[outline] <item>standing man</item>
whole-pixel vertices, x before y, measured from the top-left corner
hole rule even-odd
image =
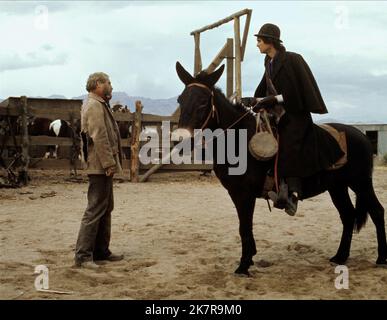
[[[112,96],[112,87],[108,75],[101,72],[90,74],[85,88],[89,93],[87,101],[82,105],[81,116],[82,159],[86,166],[89,179],[88,198],[88,204],[82,219],[75,251],[75,266],[95,269],[99,267],[94,261],[104,260],[111,261],[118,261],[123,259],[123,255],[115,255],[109,249],[111,230],[111,213],[114,207],[113,194],[113,174],[122,172],[121,144],[119,130],[110,110],[109,101]]]
[[[278,194],[274,192],[269,192],[269,196],[273,201],[275,207],[283,209],[290,215],[295,215],[297,208],[297,200],[302,198],[302,189],[301,178],[309,177],[327,169],[344,155],[334,139],[323,129],[313,124],[311,113],[323,114],[328,112],[313,75],[309,67],[300,54],[287,52],[280,39],[280,28],[273,24],[268,23],[263,25],[257,35],[257,46],[262,54],[266,55],[264,63],[265,67],[265,73],[255,92],[254,97],[266,97],[259,101],[253,110],[264,108],[275,112],[279,117],[278,127],[279,145],[277,170],[280,186]]]

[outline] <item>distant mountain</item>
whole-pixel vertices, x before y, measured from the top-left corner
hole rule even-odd
[[[39,96],[27,96],[30,98],[38,98],[47,99],[45,98],[50,99],[66,99],[68,98],[63,95],[59,95],[56,94],[52,95],[51,95],[47,97]],[[4,100],[6,100],[1,98],[0,97],[0,102]]]
[[[355,117],[349,117],[348,119],[338,118],[321,118],[323,119],[314,120],[314,123],[318,124],[329,123],[340,123],[353,125],[358,124],[384,124],[387,122],[383,119],[371,119],[373,118],[359,120]]]
[[[341,123],[342,121],[332,118],[325,118],[321,119],[314,121],[316,124],[329,123]]]
[[[62,95],[58,95],[54,94],[55,95],[51,95],[46,98],[53,99],[66,99],[68,98]]]
[[[143,107],[144,105],[143,112],[146,113],[161,115],[171,115],[176,109],[178,105],[177,101],[177,97],[173,97],[168,99],[154,99],[143,97],[134,96],[130,96],[124,92],[113,92],[113,96],[110,102],[111,107],[112,106],[118,103],[128,107],[132,113],[135,108],[135,103],[137,100],[141,100]],[[73,99],[80,99],[84,100],[88,95],[81,95],[83,96],[73,97]]]
[[[178,105],[177,101],[177,97],[173,97],[168,99],[154,99],[143,97],[134,96],[130,96],[124,92],[113,92],[113,96],[110,102],[111,107],[112,106],[118,103],[128,107],[131,112],[133,112],[135,108],[135,102],[139,99],[142,103],[143,107],[143,112],[146,113],[158,115],[163,115],[167,116],[172,114],[177,109]],[[58,94],[54,94],[47,97],[37,96],[31,96],[31,98],[37,98],[60,99],[68,99],[63,95]],[[86,94],[84,95],[71,98],[74,99],[80,99],[84,100],[87,96]],[[0,102],[4,100],[0,98]]]

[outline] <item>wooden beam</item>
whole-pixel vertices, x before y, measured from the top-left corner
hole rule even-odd
[[[142,127],[141,123],[142,119],[142,111],[143,107],[140,101],[136,101],[135,109],[134,122],[132,126],[132,134],[131,151],[131,155],[130,176],[131,182],[138,182],[139,178],[139,169],[140,163],[139,164],[140,135]]]
[[[194,35],[198,33],[198,34],[203,32],[217,27],[228,22],[233,20],[236,17],[238,17],[248,13],[248,12],[252,10],[248,9],[244,9],[229,16],[214,23],[201,28],[193,31],[189,34],[192,35]]]
[[[43,109],[60,109],[64,110],[68,112],[80,111],[82,103],[82,100],[76,99],[59,99],[37,98],[28,97],[28,106],[32,108]],[[20,103],[20,97],[10,97],[6,100],[9,108],[17,108]]]
[[[200,48],[200,35],[199,33],[195,33],[194,36],[195,45],[194,58],[194,76],[198,74],[202,69],[202,62]]]
[[[80,111],[71,111],[65,109],[61,109],[53,107],[52,109],[32,107],[28,106],[28,113],[40,118],[46,118],[52,120],[60,119],[70,121],[72,116],[73,119],[80,119]],[[178,116],[163,116],[143,113],[142,118],[144,122],[155,123],[165,121],[178,122]],[[10,115],[11,116],[19,116],[22,114],[20,108],[8,108],[7,112],[7,107],[0,105],[0,116]],[[113,116],[116,121],[134,121],[134,113],[113,113]]]
[[[35,158],[31,158],[30,163],[30,168],[45,169],[47,169],[68,170],[69,166],[69,160],[67,159],[53,159]],[[74,164],[77,168],[81,168],[81,161],[78,159],[76,159]]]
[[[20,100],[21,104],[22,120],[22,156],[23,162],[22,160],[23,166],[22,165],[23,178],[23,182],[26,186],[28,183],[28,169],[30,160],[29,153],[29,144],[28,123],[27,119],[28,115],[27,102],[27,98],[26,96],[22,96]]]
[[[71,138],[63,137],[38,136],[29,136],[29,145],[32,146],[40,145],[43,146],[50,146],[54,145],[63,146],[72,146],[73,142]],[[14,146],[14,142],[12,137],[8,136],[5,141],[5,145],[8,146]],[[15,138],[18,146],[21,146],[23,142],[23,136],[16,136]]]
[[[150,176],[160,169],[162,167],[166,164],[163,164],[168,161],[165,161],[171,159],[173,154],[180,151],[176,150],[178,149],[173,149],[172,151],[168,153],[165,157],[161,159],[159,164],[157,164],[151,165],[151,166],[147,172],[143,175],[141,176],[140,181],[141,182],[146,182]]]
[[[162,116],[150,114],[143,114],[142,117],[142,122],[147,122],[152,123],[150,122],[156,123],[160,123],[163,121],[178,122],[178,117],[174,116]]]
[[[68,159],[54,159],[34,158],[30,158],[29,168],[38,169],[44,169],[48,170],[52,169],[63,170],[68,170]],[[165,164],[160,171],[198,171],[211,170],[214,166],[211,164],[183,164],[179,165],[169,164]],[[130,160],[124,159],[122,166],[124,170],[128,170],[130,167]],[[140,170],[147,170],[153,167],[150,163],[149,165],[140,165]],[[81,167],[81,161],[77,158],[76,163],[78,170],[83,170]],[[14,158],[4,158],[5,165],[8,165]]]
[[[163,116],[143,113],[142,116],[142,122],[145,123],[160,123],[163,121],[177,122],[179,117],[175,116]],[[135,113],[128,114],[126,113],[113,113],[113,116],[116,121],[126,121],[130,122],[134,121],[134,117]]]
[[[45,136],[41,135],[43,136],[29,136],[29,145],[31,146],[35,146],[39,145],[44,146],[50,146],[54,145],[63,146],[72,146],[73,142],[72,138],[64,137],[55,137]],[[8,136],[7,135],[5,142],[5,146],[14,146],[14,142],[12,137]],[[15,136],[17,146],[21,146],[23,140],[23,136]],[[129,139],[122,139],[123,143],[123,146],[129,146]]]
[[[242,93],[242,89],[241,68],[241,55],[240,34],[240,21],[238,17],[234,17],[234,38],[235,44],[234,42],[235,52],[235,79],[237,98],[236,96],[237,101],[240,101]]]
[[[134,119],[134,113],[127,113],[113,112],[112,114],[114,119],[117,121],[123,121],[132,122]]]
[[[34,115],[34,117],[45,118],[52,120],[60,119],[68,121],[70,120],[70,111],[65,109],[53,108],[52,109],[46,108],[40,108],[27,106],[27,110],[28,114]],[[19,108],[13,108],[9,107],[8,110],[0,105],[0,115],[20,116],[22,113]],[[80,119],[80,111],[74,111],[73,115],[74,119]]]
[[[245,60],[244,59],[245,50],[246,46],[247,38],[249,30],[250,22],[251,18],[252,10],[249,10],[246,17],[245,26],[244,30],[242,43],[241,50],[241,61]]]
[[[121,146],[124,147],[130,147],[131,145],[131,139],[127,139],[129,138],[125,139],[121,139]]]
[[[161,170],[166,171],[197,171],[212,170],[213,166],[212,164],[182,164],[178,165],[172,164],[164,164]],[[141,165],[140,168],[142,170],[146,170],[152,168],[151,164],[147,165]],[[145,175],[141,177],[143,178]],[[142,180],[139,182],[143,182]]]
[[[228,38],[227,41],[227,60],[226,65],[227,85],[226,94],[229,99],[232,95],[234,91],[234,50],[233,45],[234,47],[234,41],[232,38]]]
[[[227,55],[228,48],[228,44],[226,41],[226,43],[218,53],[216,57],[214,59],[206,69],[207,73],[210,73],[214,71],[220,64]]]

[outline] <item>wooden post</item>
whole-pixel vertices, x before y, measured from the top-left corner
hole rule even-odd
[[[214,59],[206,69],[207,73],[211,73],[220,65],[223,60],[227,55],[227,41],[226,43],[218,53],[216,57]]]
[[[237,12],[231,15],[212,24],[193,31],[189,34],[192,35],[193,35],[196,33],[201,33],[208,30],[218,27],[221,25],[233,20],[236,16],[237,17],[247,14],[253,10],[249,9],[244,9],[242,10]]]
[[[72,145],[70,149],[70,177],[74,172],[74,176],[77,176],[77,163],[78,155],[80,151],[80,139],[77,135],[76,130],[76,122],[73,111],[70,114],[70,121],[71,131]]]
[[[195,33],[194,35],[195,47],[194,66],[194,75],[198,74],[202,69],[202,63],[200,49],[200,33]]]
[[[252,10],[249,10],[246,17],[245,26],[244,30],[242,43],[241,48],[241,61],[245,60],[244,59],[245,50],[246,46],[247,39],[250,23],[251,18]]]
[[[234,53],[233,46],[234,46],[232,38],[228,38],[227,41],[227,55],[226,53],[227,59],[226,67],[227,73],[226,71],[227,79],[227,86],[226,93],[228,98],[229,98],[233,95],[234,91]]]
[[[234,42],[235,48],[235,67],[236,97],[237,101],[240,101],[242,93],[242,89],[241,70],[241,50],[240,29],[240,21],[239,17],[235,17],[234,20],[234,34],[235,44]]]
[[[178,152],[178,149],[172,149],[172,151],[167,155],[163,158],[161,160],[159,164],[156,164],[153,166],[141,177],[140,182],[146,182],[150,176],[158,170],[163,166],[165,161],[172,158],[173,155]]]
[[[252,11],[251,9],[244,9],[214,23],[193,31],[189,34],[194,36],[195,44],[195,52],[194,75],[195,75],[202,70],[202,64],[200,52],[200,33],[213,29],[231,21],[234,21],[234,39],[227,39],[227,44],[219,53],[207,69],[207,71],[212,71],[221,63],[222,51],[225,47],[227,52],[227,97],[240,101],[242,94],[241,62],[243,61],[244,57]],[[240,21],[242,15],[246,15],[243,38],[241,42]],[[234,53],[232,47],[230,50],[230,46],[235,48]],[[233,90],[235,82],[235,91]],[[236,59],[233,63],[232,59]]]
[[[139,160],[140,139],[142,116],[142,111],[143,107],[142,106],[141,101],[136,101],[135,108],[134,121],[132,125],[132,138],[131,145],[130,178],[131,182],[139,182],[139,169],[140,165]]]
[[[22,170],[20,174],[20,178],[24,181],[22,181],[26,186],[28,183],[28,169],[30,160],[29,155],[29,145],[28,124],[28,118],[27,120],[28,113],[27,102],[27,98],[26,96],[22,96],[20,102],[21,100],[21,105],[22,127],[22,153],[23,165]]]

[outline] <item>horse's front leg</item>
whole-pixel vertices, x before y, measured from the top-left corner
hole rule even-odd
[[[250,192],[252,191],[238,189],[240,190],[232,192],[228,191],[236,207],[240,224],[239,229],[242,245],[242,255],[239,267],[235,271],[235,273],[249,275],[248,270],[250,266],[254,264],[252,258],[257,252],[254,238],[253,233],[253,216],[255,205],[256,197]]]

